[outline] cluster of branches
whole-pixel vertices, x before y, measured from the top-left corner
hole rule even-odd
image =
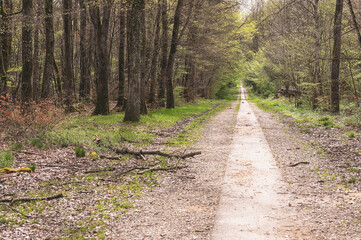
[[[109,100],[116,100],[118,109],[125,110],[125,121],[138,121],[141,114],[147,114],[147,106],[174,108],[175,104],[174,88],[182,87],[182,97],[189,102],[199,95],[210,98],[214,93],[217,80],[216,76],[231,62],[236,61],[239,47],[233,36],[236,32],[240,21],[239,6],[236,1],[200,0],[76,0],[64,0],[60,1],[48,0],[0,0],[0,94],[11,94],[13,99],[25,104],[30,102],[53,98],[62,103],[68,112],[73,111],[74,104],[80,101],[92,101],[95,105],[94,114],[109,114]]]
[[[253,43],[249,48],[254,51],[254,55],[249,58],[250,71],[257,67],[252,61],[262,62],[260,77],[249,74],[248,79],[250,84],[254,85],[258,92],[267,92],[267,89],[272,89],[274,95],[277,89],[282,89],[286,94],[295,96],[296,105],[307,104],[315,109],[319,108],[339,113],[341,100],[347,100],[358,106],[361,88],[360,80],[361,74],[360,59],[361,36],[360,32],[361,14],[361,5],[359,1],[351,0],[279,0],[265,1],[259,0],[254,6],[249,21],[255,24],[257,29]]]

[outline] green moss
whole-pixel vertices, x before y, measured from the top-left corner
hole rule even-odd
[[[13,154],[10,152],[0,152],[0,168],[11,167],[13,163]]]

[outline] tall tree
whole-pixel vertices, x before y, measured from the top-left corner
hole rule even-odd
[[[361,37],[360,28],[356,18],[356,15],[353,9],[353,6],[351,0],[347,0],[348,6],[351,14],[353,26],[354,26],[357,36],[358,40],[358,43],[361,49]]]
[[[321,49],[321,38],[320,19],[319,4],[319,0],[314,0],[313,7],[314,7],[313,12],[315,27],[315,63],[314,78],[314,82],[315,86],[313,88],[313,94],[312,105],[313,109],[316,109],[318,105],[317,100],[317,96],[322,93],[321,71],[320,67]]]
[[[53,12],[53,0],[44,0],[45,20],[45,59],[43,77],[41,94],[41,98],[45,99],[49,97],[50,91],[50,85],[52,78],[53,74],[54,42],[54,35]]]
[[[344,0],[336,0],[336,4],[334,22],[334,38],[333,55],[331,71],[331,112],[338,113],[340,109],[339,83],[340,64],[341,50],[342,23],[343,1]]]
[[[72,46],[72,0],[63,0],[63,12],[64,44],[64,57],[63,72],[64,74],[63,79],[64,101],[66,108],[66,112],[72,112],[73,94],[74,94],[73,89],[73,67],[72,60],[73,56],[72,51],[73,51]]]
[[[166,107],[169,108],[173,108],[175,107],[174,102],[173,81],[172,76],[173,78],[173,70],[178,42],[178,36],[180,21],[181,11],[183,3],[183,0],[178,0],[177,6],[176,9],[174,16],[174,22],[172,36],[170,50],[169,56],[167,64],[165,83],[166,83],[167,95]]]
[[[23,0],[23,9],[22,32],[22,71],[21,94],[22,92],[21,99],[23,104],[29,103],[33,99],[32,80],[32,75],[33,61],[32,63],[33,54],[32,56],[33,50],[32,30],[33,18],[33,0]]]
[[[167,0],[162,0],[162,11],[161,15],[162,21],[162,36],[161,40],[162,44],[161,49],[161,68],[160,73],[158,79],[158,98],[159,104],[161,107],[164,105],[165,89],[165,84],[168,56],[168,26],[167,5]]]
[[[8,90],[7,89],[7,71],[9,67],[10,47],[10,37],[9,20],[8,15],[5,9],[5,4],[3,0],[0,0],[0,45],[1,49],[0,54],[0,95]]]
[[[146,88],[147,84],[146,77],[148,65],[147,62],[148,62],[147,57],[147,38],[146,31],[147,33],[146,24],[146,20],[145,1],[142,1],[142,3],[140,11],[140,18],[141,36],[142,34],[141,41],[141,61],[140,68],[141,66],[140,75],[140,114],[148,114],[148,111],[146,103]]]
[[[152,103],[155,101],[156,79],[157,68],[160,46],[160,23],[161,13],[162,7],[161,0],[158,0],[158,8],[156,17],[155,22],[155,29],[153,45],[153,50],[151,62],[149,78],[150,84],[149,98],[147,102]]]
[[[124,121],[138,122],[140,119],[140,61],[141,63],[140,56],[141,32],[140,17],[141,7],[144,1],[145,0],[130,0],[129,2],[131,5],[129,12],[128,10],[127,25],[127,40],[128,68],[128,87],[127,100],[125,112]]]
[[[80,99],[85,100],[89,99],[90,97],[90,80],[91,76],[90,59],[89,53],[90,43],[89,45],[90,40],[87,35],[87,11],[86,0],[79,0],[80,10],[80,66],[80,78],[79,95]]]
[[[125,102],[125,98],[124,94],[125,90],[125,55],[126,27],[126,16],[125,9],[121,8],[119,11],[119,31],[118,62],[118,92],[117,107],[124,107]]]
[[[91,8],[91,13],[92,21],[95,31],[96,44],[95,45],[96,71],[96,105],[94,110],[93,115],[105,115],[109,114],[109,106],[108,85],[108,81],[110,73],[109,69],[110,65],[109,56],[109,49],[108,38],[109,32],[110,16],[112,5],[111,0],[107,0],[103,2],[101,8],[97,2]]]

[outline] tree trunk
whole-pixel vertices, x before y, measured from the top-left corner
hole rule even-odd
[[[64,74],[63,79],[64,101],[66,108],[66,112],[70,112],[73,111],[72,105],[73,101],[73,73],[72,56],[73,58],[72,49],[72,19],[71,15],[72,5],[72,0],[63,0],[63,7],[64,41],[64,59],[63,70]]]
[[[322,90],[321,73],[320,69],[321,41],[320,17],[319,9],[318,5],[319,1],[320,0],[315,0],[314,7],[314,11],[315,31],[315,63],[314,82],[315,86],[313,87],[312,106],[315,110],[318,106],[317,98],[319,94],[322,94]],[[318,86],[315,85],[318,84]]]
[[[167,6],[167,0],[162,0],[162,15],[161,13],[162,21],[162,38],[161,40],[162,44],[161,67],[160,74],[158,78],[158,98],[159,104],[162,108],[164,106],[165,88],[165,83],[167,66],[168,48],[168,27]]]
[[[110,63],[109,58],[109,47],[108,42],[109,28],[111,8],[111,4],[110,1],[106,1],[102,7],[102,20],[100,14],[100,6],[93,6],[91,15],[96,35],[96,47],[95,51],[96,57],[96,104],[95,109],[92,115],[105,115],[109,114],[109,102],[108,89],[109,67]]]
[[[155,21],[155,26],[156,24],[154,36],[153,50],[151,62],[150,73],[149,77],[150,85],[150,89],[148,103],[154,103],[155,99],[156,76],[157,70],[157,66],[159,54],[159,49],[160,43],[159,45],[160,35],[160,27],[161,7],[161,0],[158,0],[158,9]]]
[[[40,89],[41,75],[40,71],[41,69],[40,65],[39,50],[40,46],[39,35],[40,28],[41,28],[40,21],[42,14],[43,6],[39,3],[37,3],[37,11],[35,21],[34,42],[33,64],[33,96],[34,100],[38,100],[40,96]]]
[[[33,0],[23,0],[23,11],[22,34],[22,71],[21,94],[22,92],[21,99],[23,104],[27,104],[31,101],[33,97],[32,84],[32,72],[33,64],[32,60],[33,56],[32,57],[33,47],[32,35],[33,13]]]
[[[118,64],[118,99],[117,104],[116,106],[120,108],[124,107],[125,101],[124,97],[125,98],[124,94],[125,90],[125,50],[126,30],[126,14],[124,9],[120,9],[120,13],[119,20],[120,20],[119,27],[120,27],[119,31],[119,35]]]
[[[339,88],[339,82],[340,62],[341,50],[342,22],[343,0],[337,0],[336,3],[335,15],[334,26],[334,38],[333,55],[331,71],[331,112],[338,113],[340,109],[339,107],[340,103]]]
[[[141,7],[144,1],[145,0],[133,0],[133,2],[130,10],[128,13],[127,30],[128,64],[128,92],[127,97],[128,97],[126,105],[124,121],[138,122],[140,119],[140,55],[140,46],[141,40],[140,38],[141,34],[140,17]]]
[[[173,108],[175,107],[174,103],[173,82],[172,77],[176,51],[177,50],[178,40],[178,34],[179,30],[180,20],[181,11],[183,3],[183,0],[178,0],[178,1],[174,17],[174,23],[171,42],[170,51],[168,60],[167,64],[166,77],[165,79],[167,92],[167,99],[166,106],[168,109]]]
[[[46,51],[45,55],[45,59],[43,77],[41,96],[42,99],[45,99],[49,97],[50,93],[50,87],[52,79],[53,73],[53,69],[54,47],[54,34],[53,11],[53,0],[45,0],[44,2],[45,16],[45,51]]]
[[[7,71],[9,67],[10,48],[10,44],[11,36],[9,26],[9,21],[3,0],[0,0],[0,29],[2,29],[2,31],[0,31],[0,44],[1,48],[0,55],[0,95],[6,93],[7,89]]]
[[[140,79],[140,114],[144,115],[149,113],[146,104],[146,88],[147,84],[146,80],[147,66],[147,41],[146,30],[145,1],[142,1],[141,9],[140,11],[140,15],[141,27],[140,25],[142,38],[141,41],[141,53],[140,51],[141,57],[141,61],[140,68],[141,66]]]
[[[347,1],[351,15],[354,28],[355,28],[358,39],[358,42],[361,49],[361,35],[358,23],[357,24],[356,16],[354,12],[351,0],[347,0]]]
[[[79,96],[81,100],[89,100],[90,98],[90,78],[91,74],[89,50],[89,38],[87,38],[87,11],[86,4],[85,0],[79,0],[80,10],[81,8],[80,17],[80,79],[79,92]]]

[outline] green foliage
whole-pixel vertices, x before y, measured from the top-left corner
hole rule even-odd
[[[356,132],[355,131],[351,131],[347,133],[347,136],[350,138],[355,138],[356,136]]]
[[[4,152],[0,152],[0,168],[11,167],[13,163],[13,154],[10,152],[6,152],[6,151]]]
[[[44,147],[44,143],[39,139],[31,139],[30,142],[31,145],[38,148],[42,148]]]
[[[35,164],[31,164],[26,166],[29,168],[30,168],[33,173],[36,169],[36,165]]]
[[[76,157],[84,157],[86,154],[86,150],[84,148],[80,147],[74,147],[74,149]]]
[[[18,151],[22,150],[23,146],[22,143],[15,143],[11,145],[10,148],[11,150],[15,150]]]

